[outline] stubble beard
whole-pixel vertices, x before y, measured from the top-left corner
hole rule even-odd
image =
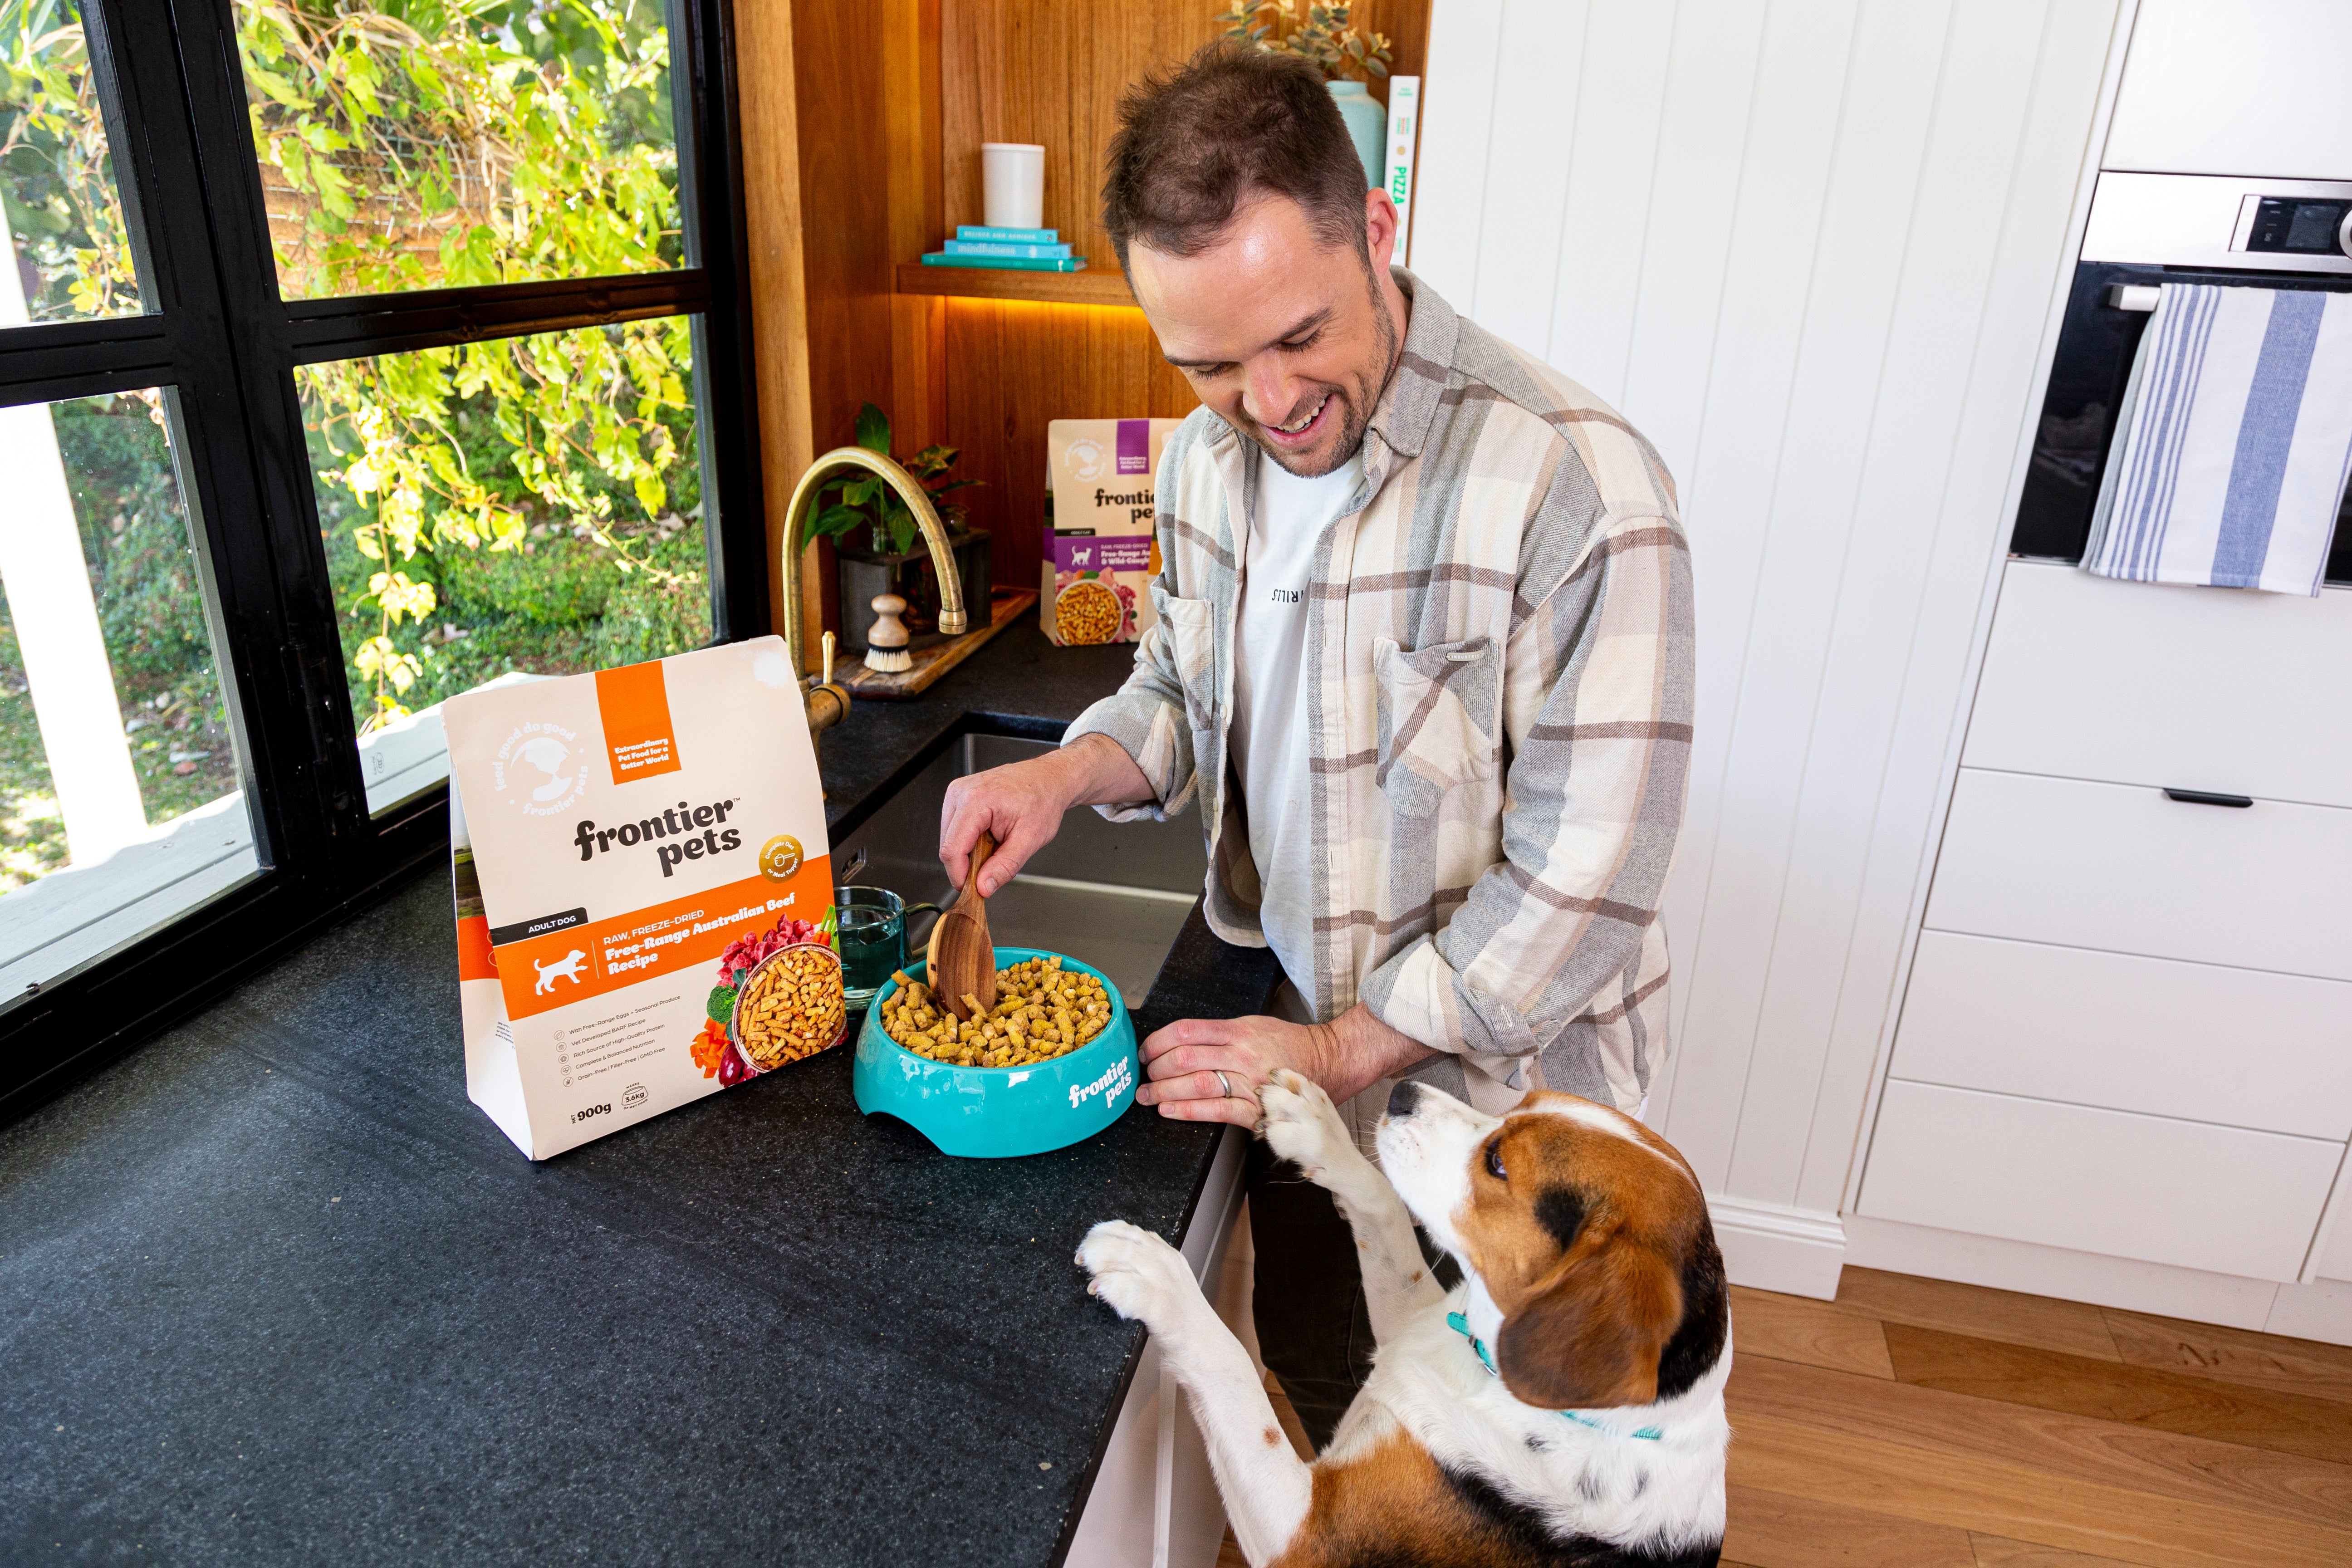
[[[1331,396],[1341,399],[1343,417],[1339,437],[1328,459],[1307,458],[1312,467],[1303,467],[1294,455],[1286,455],[1261,440],[1256,442],[1268,458],[1289,473],[1303,479],[1321,478],[1336,471],[1358,455],[1369,426],[1370,417],[1400,358],[1397,327],[1366,261],[1365,274],[1373,310],[1376,342],[1377,382],[1370,374],[1359,374],[1349,386],[1322,383]]]

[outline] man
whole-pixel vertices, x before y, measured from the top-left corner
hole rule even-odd
[[[1648,443],[1588,393],[1466,321],[1391,260],[1398,215],[1385,193],[1365,190],[1360,162],[1318,74],[1300,60],[1220,45],[1129,95],[1108,155],[1104,222],[1167,359],[1184,372],[1203,404],[1168,441],[1157,479],[1159,616],[1122,690],[1083,714],[1055,754],[959,780],[945,804],[940,860],[958,883],[982,829],[1002,845],[981,874],[983,892],[1005,883],[1079,804],[1119,820],[1200,807],[1212,850],[1205,915],[1225,941],[1273,947],[1286,976],[1276,1017],[1179,1021],[1146,1039],[1139,1100],[1170,1117],[1255,1124],[1257,1086],[1286,1065],[1319,1082],[1367,1133],[1394,1077],[1421,1077],[1494,1113],[1542,1086],[1638,1110],[1666,1047],[1666,950],[1655,912],[1680,825],[1690,732],[1692,646],[1688,563],[1671,481]],[[1279,1176],[1259,1145],[1248,1170],[1261,1349],[1320,1448],[1370,1365],[1370,1344],[1349,1232],[1318,1187]]]

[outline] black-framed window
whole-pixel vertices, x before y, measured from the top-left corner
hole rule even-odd
[[[482,683],[626,663],[769,628],[728,0],[0,0],[0,1117],[28,1106],[446,849],[447,799],[437,702]]]

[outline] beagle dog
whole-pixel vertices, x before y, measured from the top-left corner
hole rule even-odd
[[[1096,1225],[1076,1255],[1095,1293],[1125,1318],[1144,1321],[1192,1404],[1240,1549],[1255,1568],[1395,1564],[1581,1568],[1704,1568],[1718,1562],[1725,1524],[1726,1384],[1732,1357],[1727,1281],[1697,1178],[1675,1149],[1630,1116],[1571,1095],[1538,1091],[1500,1119],[1409,1080],[1395,1087],[1377,1135],[1380,1168],[1364,1159],[1322,1089],[1286,1070],[1261,1089],[1262,1136],[1331,1194],[1355,1234],[1378,1352],[1373,1370],[1325,1453],[1310,1466],[1294,1455],[1247,1352],[1209,1306],[1180,1254],[1159,1236],[1118,1220]],[[1449,1295],[1432,1278],[1413,1230],[1414,1220],[1462,1266],[1463,1280]]]

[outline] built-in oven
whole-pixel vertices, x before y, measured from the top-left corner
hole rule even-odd
[[[2118,412],[2141,337],[2164,283],[2202,283],[2352,292],[2352,182],[2296,181],[2109,172],[2098,177],[2014,527],[2011,551],[2020,556],[2079,562],[2084,550]],[[2325,576],[2331,584],[2352,585],[2352,495],[2346,496],[2339,510]]]

